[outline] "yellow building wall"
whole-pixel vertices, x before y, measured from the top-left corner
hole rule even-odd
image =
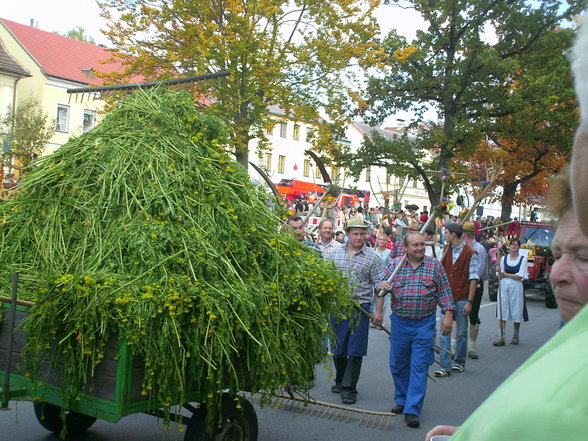
[[[17,96],[17,105],[32,95],[37,99],[53,125],[56,118],[58,105],[68,106],[69,112],[67,131],[63,132],[56,132],[47,145],[43,154],[49,154],[67,142],[70,137],[80,135],[82,131],[84,110],[96,111],[95,120],[95,126],[100,118],[100,112],[105,105],[102,101],[89,99],[86,94],[83,101],[67,93],[67,89],[87,86],[86,85],[74,82],[47,77],[36,62],[0,22],[0,38],[9,54],[31,73],[31,77],[21,79],[17,84],[16,90]],[[0,113],[5,103],[4,92],[0,96]],[[5,84],[1,75],[0,77],[0,85]],[[12,79],[11,84],[15,83]],[[11,101],[8,105],[12,105]]]

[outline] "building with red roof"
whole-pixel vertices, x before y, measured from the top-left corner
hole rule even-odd
[[[50,118],[55,120],[56,133],[47,146],[46,154],[66,143],[70,136],[89,130],[95,126],[101,109],[104,103],[98,100],[79,99],[68,94],[67,89],[94,85],[98,86],[103,84],[104,80],[96,75],[96,72],[120,72],[124,70],[122,63],[114,60],[111,52],[104,47],[81,41],[8,20],[0,18],[0,118],[4,116],[8,108],[16,106],[32,95],[37,99]]]

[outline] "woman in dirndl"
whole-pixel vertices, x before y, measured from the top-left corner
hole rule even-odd
[[[519,253],[521,242],[517,239],[512,239],[509,244],[509,253],[500,259],[497,269],[500,279],[497,303],[497,318],[499,321],[499,333],[496,339],[493,343],[494,346],[503,346],[505,343],[504,334],[507,321],[514,323],[514,329],[511,344],[519,344],[519,333],[521,321],[526,320],[524,313],[525,308],[524,301],[524,295],[523,280],[527,279],[527,256]]]

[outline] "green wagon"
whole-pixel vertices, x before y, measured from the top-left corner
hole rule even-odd
[[[22,355],[26,338],[25,331],[19,326],[25,319],[32,304],[0,297],[0,377],[2,384],[0,391],[3,406],[7,406],[9,400],[29,400],[34,402],[35,414],[43,427],[59,435],[65,422],[67,434],[73,436],[86,430],[98,419],[115,423],[125,416],[137,413],[147,413],[153,415],[163,415],[161,402],[141,396],[141,386],[145,372],[142,360],[134,358],[130,346],[122,339],[113,338],[108,342],[103,361],[94,371],[92,389],[88,388],[80,400],[73,403],[65,402],[63,385],[59,375],[60,367],[59,362],[50,368],[49,363],[43,366],[43,380],[46,384],[41,388],[35,386],[36,382],[26,375]],[[240,408],[234,398],[227,394],[223,396],[219,419],[221,423],[211,436],[205,429],[206,408],[192,403],[199,403],[203,397],[197,390],[186,394],[186,402],[177,404],[192,413],[192,417],[176,414],[179,422],[186,424],[184,441],[227,440],[256,441],[258,432],[257,417],[252,404],[244,398],[239,400]],[[66,409],[66,417],[62,419],[62,409]]]

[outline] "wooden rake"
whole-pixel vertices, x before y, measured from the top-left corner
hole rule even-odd
[[[393,418],[397,414],[390,412],[386,412],[374,411],[341,405],[317,400],[308,395],[304,394],[288,388],[287,393],[272,395],[269,399],[271,406],[275,408],[328,419],[334,421],[349,423],[353,421],[362,426],[385,430],[390,427]],[[251,401],[260,404],[268,405],[268,396],[263,394],[260,393],[250,396]]]

